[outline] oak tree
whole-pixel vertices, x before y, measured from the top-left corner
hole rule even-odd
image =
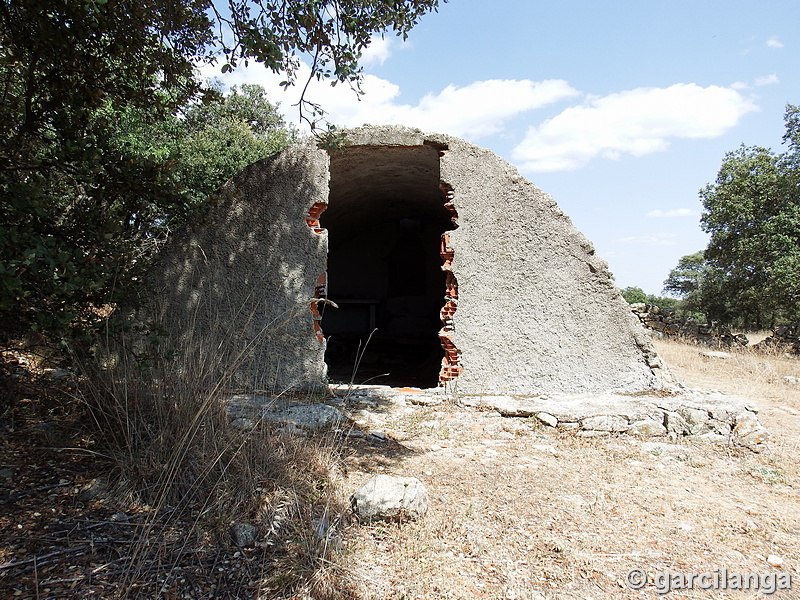
[[[198,66],[219,59],[225,71],[252,60],[286,76],[286,86],[295,83],[301,57],[311,63],[311,77],[358,86],[361,74],[357,61],[373,35],[387,32],[405,36],[424,13],[436,8],[438,0],[138,0],[0,0],[0,346],[34,328],[61,337],[71,331],[90,332],[98,305],[117,302],[140,275],[149,251],[165,224],[181,222],[222,170],[219,164],[202,158],[252,134],[257,141],[262,125],[250,118],[225,124],[218,114],[215,135],[198,124],[209,115],[195,103],[214,102],[213,91],[204,90],[196,75]],[[174,144],[142,144],[141,131],[168,131],[171,126],[185,143],[177,153]],[[184,128],[174,119],[194,114],[198,121],[194,130]],[[246,159],[245,153],[228,164]]]

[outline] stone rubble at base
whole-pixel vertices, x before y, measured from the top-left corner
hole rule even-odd
[[[234,426],[244,429],[252,429],[260,419],[282,424],[288,433],[328,429],[345,430],[350,421],[381,425],[392,411],[412,410],[412,406],[427,407],[436,406],[448,402],[474,411],[494,411],[502,416],[533,419],[544,426],[564,431],[572,430],[582,437],[591,437],[623,434],[644,437],[696,438],[707,441],[730,441],[759,453],[766,449],[770,434],[759,422],[757,409],[743,398],[720,393],[685,389],[676,389],[662,395],[592,394],[561,396],[448,395],[439,390],[424,390],[374,385],[332,386],[330,402],[294,403],[284,399],[254,394],[239,394],[228,397],[228,409]],[[380,431],[370,431],[366,436],[377,441],[385,441]]]

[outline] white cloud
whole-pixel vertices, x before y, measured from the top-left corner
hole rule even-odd
[[[666,88],[639,88],[602,97],[589,96],[582,105],[570,107],[558,115],[527,131],[525,138],[513,151],[513,157],[523,170],[540,172],[577,169],[597,157],[617,159],[626,154],[640,156],[668,149],[671,139],[693,139],[718,137],[736,125],[745,114],[759,109],[752,102],[734,89],[716,86],[702,87],[695,84],[676,84]]]
[[[616,239],[614,242],[626,244],[630,244],[656,246],[671,246],[676,245],[677,234],[671,233],[656,233],[651,235],[639,236],[634,236]]]
[[[373,35],[369,45],[362,53],[360,64],[365,67],[377,65],[381,65],[391,56],[394,43],[394,39],[389,37]]]
[[[756,78],[754,82],[756,86],[763,86],[772,85],[780,83],[778,76],[774,73],[769,75],[758,78]]]
[[[771,48],[775,48],[779,49],[785,47],[783,46],[785,45],[776,38],[774,37],[769,39],[766,43],[767,46]]]
[[[406,124],[428,130],[475,139],[502,131],[505,121],[519,114],[580,94],[563,80],[550,80],[538,82],[527,80],[484,80],[461,87],[449,85],[439,92],[426,94],[415,106],[391,104],[385,104],[379,107],[381,122]],[[348,124],[359,124],[352,120]]]
[[[682,208],[678,209],[673,209],[664,211],[659,209],[654,210],[647,213],[646,217],[659,218],[691,217],[699,216],[701,212],[688,208]]]
[[[563,80],[548,80],[536,82],[528,80],[490,80],[478,81],[462,87],[449,85],[437,93],[428,93],[415,105],[398,102],[401,92],[398,86],[387,80],[369,74],[364,76],[362,87],[364,94],[359,97],[346,85],[331,86],[328,82],[311,81],[305,98],[319,104],[327,111],[329,121],[341,126],[359,126],[365,124],[401,124],[473,140],[502,131],[506,121],[522,113],[576,96],[580,93]],[[285,90],[278,85],[283,78],[258,65],[238,68],[233,72],[220,77],[218,68],[201,68],[201,74],[206,77],[218,76],[226,85],[257,83],[265,87],[271,100],[281,102],[281,109],[289,122],[296,122],[298,117],[296,104],[311,70],[306,64],[301,64],[297,77],[297,85]]]

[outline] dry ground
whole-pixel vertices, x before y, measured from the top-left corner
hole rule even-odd
[[[762,593],[693,589],[660,596],[653,584],[635,592],[625,585],[626,572],[637,567],[652,575],[667,571],[684,574],[716,571],[792,574],[795,590],[775,593],[774,598],[800,598],[800,510],[797,456],[800,445],[800,389],[783,382],[783,375],[800,376],[800,360],[743,352],[727,360],[704,359],[698,346],[658,341],[659,354],[687,386],[746,396],[761,409],[760,418],[773,434],[769,452],[756,454],[735,446],[706,444],[688,440],[642,440],[629,436],[586,439],[548,429],[527,419],[511,419],[450,404],[433,407],[369,407],[357,427],[364,432],[383,431],[390,438],[384,443],[370,437],[296,438],[301,446],[318,446],[321,455],[337,457],[341,500],[375,472],[419,477],[430,490],[429,516],[415,524],[349,525],[345,512],[339,526],[346,543],[338,555],[314,555],[306,516],[298,515],[295,529],[282,544],[239,550],[220,537],[209,536],[196,517],[178,518],[166,512],[163,527],[151,520],[152,508],[115,502],[112,497],[82,498],[78,491],[109,466],[81,438],[62,438],[57,424],[69,419],[74,407],[35,388],[3,392],[19,399],[0,418],[0,598],[83,600],[87,598],[220,599],[280,598],[306,600],[308,589],[322,590],[314,598],[375,600],[502,599],[558,600],[762,598]],[[146,560],[137,560],[132,549],[143,542],[151,549]],[[288,574],[311,581],[312,585],[285,583]],[[768,565],[770,554],[782,558],[782,567]],[[344,591],[348,580],[358,593]],[[297,444],[280,437],[275,444]]]
[[[800,376],[800,360],[743,352],[727,360],[703,358],[701,347],[665,341],[656,343],[663,359],[687,386],[746,396],[761,409],[760,417],[772,434],[769,453],[757,454],[737,447],[684,440],[642,440],[627,436],[586,439],[556,432],[522,419],[510,419],[447,405],[393,415],[373,411],[371,426],[388,434],[394,440],[384,451],[351,449],[346,487],[352,489],[376,472],[419,477],[428,488],[431,498],[429,515],[420,523],[363,526],[351,532],[348,552],[354,574],[364,580],[365,596],[377,599],[633,599],[662,597],[652,583],[636,592],[625,584],[626,572],[637,567],[652,575],[667,571],[684,574],[711,572],[790,573],[795,591],[777,591],[771,598],[800,598],[800,487],[797,459],[800,442],[800,389],[783,382],[782,375]],[[707,590],[696,588],[672,592],[669,599],[764,598],[758,591]],[[784,564],[777,568],[766,562],[769,555],[779,556]]]

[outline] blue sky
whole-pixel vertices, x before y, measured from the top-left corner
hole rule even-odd
[[[392,36],[375,40],[365,55],[364,95],[360,100],[345,86],[311,85],[307,97],[324,105],[331,122],[340,126],[397,123],[456,136],[491,150],[518,168],[525,177],[551,195],[607,261],[620,287],[639,286],[649,293],[660,294],[663,281],[681,256],[703,249],[708,239],[701,229],[698,190],[714,180],[725,153],[743,144],[765,146],[780,152],[785,104],[800,104],[800,3],[796,0],[665,0],[649,2],[622,0],[571,0],[543,2],[530,0],[452,0],[424,18],[404,42]],[[284,93],[277,84],[282,79],[253,64],[221,77],[218,66],[203,68],[203,75],[219,77],[225,84],[261,83],[291,122],[297,122],[297,88]]]

